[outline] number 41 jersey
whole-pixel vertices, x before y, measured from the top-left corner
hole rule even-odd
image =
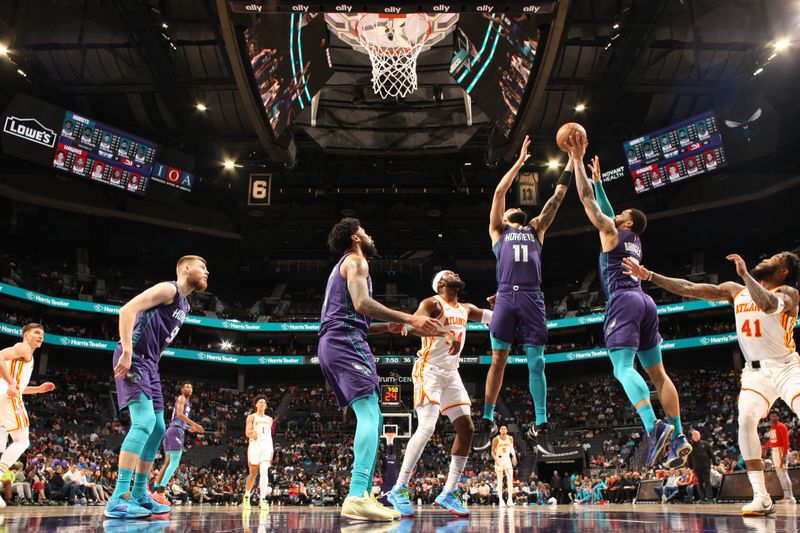
[[[536,232],[529,224],[518,229],[511,225],[507,225],[502,234],[500,240],[493,246],[493,251],[497,259],[497,276],[498,290],[540,290],[541,282],[541,255],[542,247],[537,238]]]

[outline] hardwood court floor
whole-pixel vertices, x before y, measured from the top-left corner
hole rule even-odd
[[[340,518],[338,508],[275,506],[268,511],[243,512],[239,507],[193,506],[175,508],[169,515],[145,521],[127,521],[105,519],[101,507],[11,507],[0,509],[0,531],[31,533],[56,531],[81,533],[93,531],[123,532],[242,532],[249,533],[273,531],[408,533],[415,532],[460,533],[520,533],[530,531],[543,531],[568,533],[601,531],[624,532],[720,532],[745,533],[798,532],[800,517],[798,506],[780,505],[776,516],[769,518],[744,518],[739,515],[740,504],[699,505],[641,505],[576,506],[539,507],[535,506],[520,506],[510,509],[500,509],[496,507],[473,506],[471,518],[457,518],[435,507],[417,507],[417,515],[413,518],[386,524],[349,522]]]

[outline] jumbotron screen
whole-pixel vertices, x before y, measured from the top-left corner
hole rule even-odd
[[[109,126],[67,111],[64,118],[52,162],[52,167],[78,176],[101,182],[113,187],[139,194],[146,192],[157,149],[156,144]]]
[[[716,117],[712,111],[691,118],[664,129],[656,131],[624,143],[625,157],[633,180],[635,192],[642,193],[726,166],[727,161]]]
[[[288,14],[276,13],[266,13],[255,17],[253,23],[244,31],[244,43],[255,87],[275,136],[280,136],[302,110],[311,103],[313,97],[333,74],[333,70],[328,51],[327,28],[323,13]]]

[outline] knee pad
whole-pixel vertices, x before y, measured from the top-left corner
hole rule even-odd
[[[543,372],[545,367],[544,346],[542,345],[525,345],[524,347],[527,358],[527,362],[529,370],[537,372]]]
[[[163,412],[154,413],[154,424],[151,431],[151,436],[157,437],[160,439],[164,435],[166,428]]]
[[[131,418],[131,426],[121,446],[121,450],[141,456],[156,423],[156,416],[153,407],[152,401],[147,398],[142,394],[139,399],[135,400],[129,404],[129,410]]]

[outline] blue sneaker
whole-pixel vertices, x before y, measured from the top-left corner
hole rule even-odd
[[[684,467],[693,448],[686,438],[684,434],[679,434],[671,443],[666,461],[663,466],[671,469]]]
[[[402,485],[397,489],[392,489],[386,496],[387,501],[394,507],[394,509],[400,513],[402,517],[414,517],[414,512],[413,507],[409,497],[409,491],[407,485]]]
[[[468,527],[470,523],[470,519],[458,518],[460,519],[455,519],[448,523],[443,526],[437,528],[435,533],[460,533]]]
[[[150,510],[142,507],[137,501],[133,499],[130,493],[125,493],[117,497],[111,497],[108,501],[103,514],[108,518],[122,519],[133,518],[131,519],[148,518],[153,514]]]
[[[669,444],[671,436],[674,430],[674,426],[666,423],[658,419],[652,432],[646,436],[648,448],[647,466],[653,466],[659,461],[666,446]]]
[[[160,515],[169,513],[171,511],[171,507],[166,505],[161,504],[157,502],[147,493],[143,495],[135,498],[137,503],[142,507],[150,511],[154,515]]]
[[[443,491],[435,500],[434,504],[439,506],[447,510],[451,513],[458,516],[465,517],[470,516],[470,513],[463,505],[460,498],[460,490],[455,493]]]

